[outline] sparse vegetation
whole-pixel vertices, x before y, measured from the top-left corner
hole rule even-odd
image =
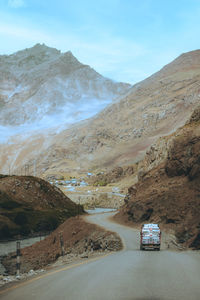
[[[92,185],[95,186],[106,186],[108,184],[107,181],[102,179],[103,180],[95,181],[96,182]]]

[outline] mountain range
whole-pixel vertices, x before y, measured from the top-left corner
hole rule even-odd
[[[43,175],[76,172],[111,169],[115,166],[130,165],[139,161],[143,158],[147,150],[159,137],[173,133],[178,128],[184,124],[199,102],[200,98],[199,82],[200,78],[200,50],[193,51],[183,54],[159,71],[143,81],[133,86],[123,83],[117,83],[103,77],[88,66],[83,65],[69,52],[63,54],[56,50],[43,45],[37,45],[32,48],[21,51],[9,56],[1,56],[0,63],[2,72],[0,81],[1,93],[1,103],[0,123],[3,130],[0,158],[1,172],[8,172],[8,166],[14,173],[20,173],[23,166],[28,163],[30,172],[33,173],[35,161],[37,165],[37,175]]]
[[[129,84],[115,82],[102,76],[90,67],[79,62],[70,51],[63,53],[57,50],[37,43],[34,47],[20,51],[11,55],[7,55],[0,56],[0,91],[1,109],[0,114],[1,140],[8,140],[8,137],[18,134],[22,134],[38,130],[42,130],[61,126],[65,128],[71,124],[91,117],[101,110],[106,106],[129,90],[130,86]]]

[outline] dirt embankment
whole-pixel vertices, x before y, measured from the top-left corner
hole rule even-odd
[[[105,251],[116,251],[122,249],[122,243],[120,239],[116,234],[90,223],[85,222],[82,217],[73,217],[61,224],[56,230],[43,240],[21,250],[21,273],[28,272],[32,269],[36,270],[53,263],[61,256],[62,252],[60,240],[60,236],[62,236],[64,248],[64,262],[69,263],[78,259],[87,257],[95,253]],[[2,263],[9,274],[16,274],[16,254],[14,253],[9,255],[2,260]]]
[[[91,185],[98,186],[105,186],[110,183],[115,183],[124,179],[125,177],[133,175],[137,170],[137,166],[136,164],[131,166],[117,167],[113,168],[111,171],[107,172],[100,172],[95,175],[90,177],[88,181]]]
[[[28,176],[5,176],[1,175],[0,178],[0,240],[5,240],[10,238],[14,238],[19,235],[22,236],[30,236],[42,232],[54,230],[57,226],[63,222],[68,218],[84,211],[83,210],[82,206],[78,206],[73,202],[58,188],[39,178]]]
[[[129,191],[125,199],[125,203],[120,212],[116,217],[117,219],[137,224],[153,222],[162,224],[162,228],[174,230],[178,242],[187,247],[194,249],[200,249],[200,109],[196,109],[189,122],[174,134],[172,144],[168,150],[168,154],[167,159],[162,162],[156,167],[140,176],[137,184],[129,188]]]

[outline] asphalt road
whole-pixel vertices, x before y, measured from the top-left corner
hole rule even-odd
[[[200,300],[200,253],[189,251],[185,252],[171,251],[164,249],[160,251],[139,251],[139,235],[138,231],[116,224],[112,223],[107,220],[108,214],[89,216],[89,220],[118,233],[121,237],[125,246],[124,250],[119,252],[108,255],[102,258],[83,262],[72,266],[64,266],[59,269],[53,270],[43,275],[12,287],[8,291],[0,292],[0,299],[5,300],[82,300],[116,300],[120,299],[129,300],[137,299],[144,300],[162,300],[167,299],[196,300]]]

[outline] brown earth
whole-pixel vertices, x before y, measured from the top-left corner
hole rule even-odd
[[[184,126],[178,130],[172,135],[164,138],[169,140],[168,149],[166,147],[167,156],[164,160],[159,162],[154,168],[148,170],[149,166],[147,164],[147,171],[141,173],[137,184],[129,188],[129,191],[125,199],[125,203],[116,218],[121,221],[133,223],[139,225],[143,223],[149,223],[153,222],[161,224],[166,230],[174,230],[178,242],[189,248],[196,249],[200,249],[200,158],[200,107],[193,114],[189,122]],[[161,147],[164,145],[161,141]],[[146,163],[149,160],[145,158]]]
[[[77,205],[73,202],[58,188],[39,178],[30,176],[8,176],[0,175],[0,182],[0,239],[7,239],[15,237],[19,235],[28,236],[34,235],[35,233],[39,234],[41,232],[54,230],[57,226],[63,222],[68,218],[83,212],[83,208]]]
[[[117,234],[107,231],[102,228],[90,223],[85,222],[82,217],[74,217],[69,219],[62,224],[45,239],[21,250],[21,271],[22,273],[30,271],[31,269],[35,270],[40,269],[48,265],[53,263],[61,256],[60,235],[62,235],[64,244],[64,262],[68,263],[82,258],[86,258],[91,255],[105,250],[112,251],[122,250],[122,243]],[[14,253],[9,255],[2,260],[2,263],[9,274],[16,274],[16,254]],[[92,248],[92,243],[93,245],[93,251]]]
[[[133,175],[137,170],[137,166],[135,165],[132,166],[118,167],[113,168],[111,171],[107,172],[104,173],[104,172],[97,173],[96,175],[92,176],[88,179],[88,183],[89,183],[95,186],[105,186],[110,183],[115,183],[120,181],[124,179],[125,177]]]

